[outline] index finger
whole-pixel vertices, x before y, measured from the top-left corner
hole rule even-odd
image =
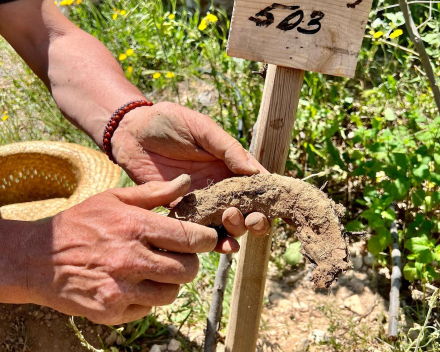
[[[148,216],[148,221],[145,221],[145,228],[141,236],[141,241],[149,244],[156,248],[162,249],[175,252],[186,253],[201,253],[213,251],[217,244],[218,238],[216,230],[195,223],[185,222],[179,220],[166,217],[165,216],[150,212]]]

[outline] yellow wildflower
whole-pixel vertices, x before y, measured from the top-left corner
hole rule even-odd
[[[122,16],[126,15],[127,11],[125,10],[121,10],[120,13],[121,17]]]
[[[67,6],[68,4],[69,6],[73,4],[74,2],[74,0],[68,0],[67,2]]]
[[[403,31],[400,29],[395,30],[393,33],[390,34],[390,38],[393,39],[398,37],[403,34]]]
[[[59,2],[59,5],[62,6],[67,6],[69,1],[70,0],[63,0]]]
[[[5,114],[2,116],[2,120],[3,122],[7,120],[9,117],[9,116]]]
[[[2,62],[0,62],[0,67],[2,64]]]
[[[217,16],[216,16],[212,14],[206,14],[208,15],[204,18],[208,21],[214,23],[216,23],[218,20]]]
[[[132,65],[131,67],[130,65],[127,69],[127,71],[130,75],[132,73],[133,69]]]
[[[161,73],[157,72],[153,74],[153,79],[157,79],[161,77],[162,76]]]
[[[171,14],[167,17],[171,20],[175,19],[175,14]]]
[[[204,18],[199,25],[198,28],[201,31],[205,30],[207,28],[207,24],[208,24],[206,20]]]
[[[120,54],[119,56],[119,60],[121,61],[125,61],[123,60],[127,59],[127,55],[123,53],[124,54]]]
[[[384,32],[380,31],[379,31],[374,34],[374,38],[377,39],[384,35]]]
[[[76,0],[76,4],[78,5],[82,3],[82,0]]]
[[[118,14],[116,11],[114,14],[113,12],[112,19],[115,20],[117,19]]]
[[[127,56],[130,56],[134,54],[134,50],[130,48],[130,49],[127,50],[126,53]]]
[[[53,2],[55,3],[53,4],[58,5],[58,2],[56,1]]]
[[[174,78],[175,74],[172,72],[167,72],[166,77],[169,78]]]

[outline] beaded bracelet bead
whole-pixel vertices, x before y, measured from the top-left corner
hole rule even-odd
[[[130,111],[142,106],[153,106],[152,102],[144,100],[136,100],[138,101],[133,101],[126,104],[119,108],[114,112],[104,130],[103,137],[103,148],[108,158],[116,164],[116,163],[112,154],[111,139],[120,122],[126,114]]]

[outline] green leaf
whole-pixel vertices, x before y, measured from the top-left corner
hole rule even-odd
[[[421,181],[427,180],[429,177],[429,169],[428,165],[422,164],[417,167],[413,169],[413,175]]]
[[[291,244],[289,246],[283,256],[288,264],[293,265],[295,265],[299,263],[302,258],[302,254],[299,252],[301,248],[301,244],[299,241]]]
[[[414,237],[405,242],[405,248],[409,249],[411,252],[418,253],[426,249],[430,249],[430,243],[427,237],[426,236],[423,236],[419,237]]]
[[[398,201],[403,199],[406,198],[411,186],[410,181],[405,177],[399,177],[392,183],[387,188],[387,190],[394,199]]]
[[[368,243],[368,249],[373,255],[377,255],[382,251],[387,248],[388,245],[390,244],[391,240],[390,232],[386,229],[382,228],[377,231],[379,233],[378,234],[371,237]]]
[[[381,214],[382,218],[387,219],[393,221],[395,220],[396,216],[395,217],[395,213],[392,209],[388,209],[386,210],[381,212]]]
[[[413,262],[408,262],[403,269],[403,272],[405,279],[411,282],[421,278]]]
[[[418,190],[412,193],[412,200],[415,207],[418,207],[422,205],[425,198],[425,191],[422,189],[418,189]]]
[[[386,110],[385,108],[384,114],[385,120],[390,121],[394,121],[396,119],[396,115],[395,117],[393,110],[391,108],[387,108]]]
[[[434,259],[434,255],[430,249],[424,249],[426,250],[419,251],[418,254],[418,261],[421,263],[427,263],[427,264],[431,263]]]

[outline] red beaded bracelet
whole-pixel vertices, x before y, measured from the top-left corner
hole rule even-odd
[[[145,106],[153,106],[152,102],[144,100],[139,100],[137,101],[133,101],[124,105],[116,110],[111,117],[104,131],[103,136],[103,148],[106,154],[112,162],[116,163],[112,154],[111,139],[115,131],[123,117],[130,111],[138,107]]]

